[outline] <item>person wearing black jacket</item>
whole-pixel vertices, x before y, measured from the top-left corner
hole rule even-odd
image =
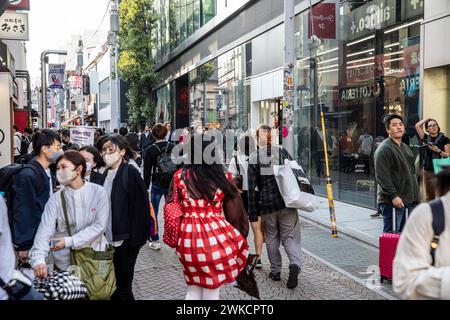
[[[33,145],[34,153],[39,155],[35,159],[31,160],[17,175],[14,179],[12,185],[10,195],[8,195],[9,202],[8,206],[11,213],[11,230],[13,242],[15,249],[18,253],[20,261],[25,263],[28,262],[28,252],[33,245],[35,235],[39,226],[44,208],[56,185],[56,175],[50,168],[51,164],[55,163],[59,156],[63,154],[60,137],[57,133],[51,130],[45,129],[38,132],[33,135]]]
[[[107,168],[104,174],[104,181],[103,185],[109,196],[111,212],[111,222],[106,232],[107,240],[115,246],[114,261],[117,290],[110,299],[114,300],[134,300],[132,285],[135,265],[140,249],[146,242],[150,235],[150,225],[151,221],[150,206],[147,190],[144,182],[137,169],[127,163],[128,159],[133,154],[124,136],[117,135],[110,135],[103,141],[102,150],[102,155]]]
[[[435,184],[436,184],[433,164],[433,160],[436,159],[446,158],[450,156],[450,140],[441,130],[437,121],[430,118],[428,118],[421,121],[416,124],[416,130],[419,137],[424,146],[421,151],[422,181],[421,181],[424,188],[424,201],[429,202],[435,198]]]
[[[145,130],[141,135],[140,138],[140,148],[143,162],[144,160],[145,162],[145,153],[147,148],[155,143],[156,141],[148,125],[147,127],[146,125]]]
[[[251,155],[249,159],[248,176],[248,211],[249,217],[261,216],[263,224],[268,256],[271,264],[271,270],[269,277],[275,281],[281,281],[281,275],[282,261],[279,248],[281,243],[282,244],[290,261],[289,270],[289,278],[287,282],[287,288],[292,289],[298,285],[298,274],[300,273],[302,265],[301,250],[301,241],[300,224],[297,209],[287,208],[279,189],[274,174],[273,165],[283,164],[285,159],[293,160],[289,153],[281,146],[273,146],[271,128],[264,125],[257,130],[257,141],[259,149]]]
[[[151,201],[157,220],[160,202],[163,196],[166,197],[168,193],[168,188],[170,183],[167,179],[163,179],[160,172],[158,172],[158,157],[164,152],[171,153],[174,147],[172,143],[166,141],[165,138],[167,134],[167,127],[162,124],[156,124],[152,131],[156,141],[153,145],[149,146],[146,151],[144,165],[144,179],[147,189],[149,189],[152,182],[151,195]],[[151,236],[149,247],[156,250],[161,250],[161,245],[159,241],[159,235],[158,234]]]
[[[85,159],[87,167],[86,170],[86,174],[84,178],[87,181],[95,184],[102,185],[104,181],[103,176],[98,170],[98,169],[103,167],[104,165],[103,159],[98,149],[92,146],[87,146],[80,149],[80,152]]]

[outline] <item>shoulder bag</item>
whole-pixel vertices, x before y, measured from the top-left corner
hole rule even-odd
[[[88,299],[93,300],[108,300],[116,290],[116,280],[113,262],[114,250],[113,246],[108,246],[107,250],[103,252],[94,251],[91,247],[75,250],[71,249],[70,255],[72,267],[76,266],[75,271],[77,271],[79,277],[86,285],[88,292]],[[69,236],[72,236],[67,213],[67,207],[64,192],[61,192],[61,198],[66,226]]]

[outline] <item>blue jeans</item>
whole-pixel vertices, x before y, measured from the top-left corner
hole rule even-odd
[[[394,206],[391,204],[379,204],[379,208],[383,216],[384,224],[384,228],[383,232],[385,233],[394,231],[393,220],[393,210]],[[401,233],[404,227],[406,220],[406,208],[395,208],[396,218],[396,223],[395,230]],[[412,204],[407,204],[406,206],[408,210],[408,215],[411,214],[416,205]]]
[[[164,188],[153,184],[151,190],[151,194],[150,196],[152,205],[155,213],[156,219],[157,221],[158,219],[159,206],[162,196],[166,197],[168,193],[168,188]],[[159,241],[159,235],[157,234],[150,239],[153,241]]]

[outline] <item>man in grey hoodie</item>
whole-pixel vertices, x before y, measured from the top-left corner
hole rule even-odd
[[[418,201],[419,191],[417,180],[415,176],[414,155],[409,147],[401,141],[405,131],[403,117],[393,114],[385,117],[384,121],[389,137],[380,144],[375,153],[375,175],[378,185],[378,190],[377,201],[384,218],[384,232],[387,232],[396,230],[401,232],[405,223],[405,213],[407,208],[410,214]],[[393,212],[394,208],[396,215],[396,226],[393,226]]]

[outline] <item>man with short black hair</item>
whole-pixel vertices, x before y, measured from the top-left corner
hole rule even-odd
[[[145,160],[145,152],[148,147],[155,143],[156,140],[155,139],[153,135],[149,126],[146,126],[144,131],[140,137],[140,146],[142,158],[142,160]]]
[[[125,137],[126,137],[128,133],[128,129],[125,127],[121,127],[119,130],[119,134]]]
[[[384,232],[398,231],[402,232],[405,222],[405,210],[411,213],[418,201],[419,193],[419,189],[415,173],[415,157],[411,150],[402,140],[405,130],[404,122],[402,117],[396,114],[392,114],[385,117],[384,121],[389,137],[380,144],[375,153],[375,175],[378,185],[378,190],[377,201],[384,218]],[[393,210],[395,210],[396,216],[396,226],[393,225]]]
[[[37,157],[28,163],[28,165],[20,171],[14,179],[12,185],[11,190],[8,196],[8,207],[10,211],[12,240],[16,250],[19,254],[19,259],[23,262],[28,262],[28,252],[32,247],[37,229],[40,223],[42,214],[45,206],[50,196],[53,192],[56,181],[54,173],[48,168],[63,154],[62,149],[60,136],[55,132],[48,129],[44,129],[34,134],[33,139],[33,149]]]

